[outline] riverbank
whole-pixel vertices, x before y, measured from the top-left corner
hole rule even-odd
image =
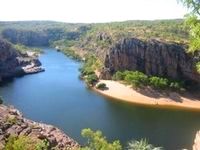
[[[189,110],[200,111],[200,100],[196,99],[191,96],[183,96],[179,94],[174,92],[170,92],[166,94],[166,95],[159,92],[151,89],[147,89],[135,90],[128,85],[125,85],[116,81],[106,80],[100,80],[99,83],[105,83],[107,88],[105,90],[101,90],[94,88],[93,89],[97,92],[105,96],[116,99],[117,100],[124,101],[140,105],[144,105],[154,107],[161,108],[180,109],[185,109]]]
[[[45,140],[49,141],[49,148],[58,148],[59,150],[70,149],[74,149],[80,146],[79,145],[79,144],[56,127],[49,125],[32,121],[25,118],[23,116],[18,110],[12,107],[4,106],[5,105],[0,105],[0,149],[3,149],[5,145],[6,141],[6,139],[10,136],[27,136],[32,139]]]

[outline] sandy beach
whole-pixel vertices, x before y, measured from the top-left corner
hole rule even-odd
[[[107,87],[107,89],[103,90],[101,90],[94,88],[95,91],[105,96],[119,100],[134,103],[140,105],[145,105],[149,106],[162,108],[179,109],[186,109],[191,110],[200,111],[200,99],[197,99],[190,97],[181,96],[180,94],[173,92],[168,93],[168,95],[162,95],[161,93],[154,91],[156,90],[151,91],[147,90],[143,90],[143,89],[139,91],[134,89],[127,85],[125,85],[116,81],[106,80],[100,80],[99,83],[105,83]]]

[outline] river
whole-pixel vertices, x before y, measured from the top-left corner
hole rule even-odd
[[[151,143],[157,146],[162,146],[166,149],[173,150],[183,148],[191,149],[196,131],[200,129],[200,113],[196,112],[189,112],[181,110],[165,110],[132,105],[128,103],[112,100],[104,97],[90,90],[85,86],[84,82],[79,79],[79,68],[81,64],[67,57],[54,49],[48,48],[43,48],[45,53],[40,56],[40,60],[47,71],[40,73],[16,78],[12,81],[7,83],[0,87],[0,95],[2,95],[5,100],[5,105],[12,105],[19,109],[24,115],[26,117],[33,120],[54,125],[61,129],[74,139],[81,143],[84,141],[80,134],[82,129],[86,128],[90,128],[94,130],[100,129],[109,140],[118,139],[124,144],[129,140],[134,139],[138,140],[145,137]]]

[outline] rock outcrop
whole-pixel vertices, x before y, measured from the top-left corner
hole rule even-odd
[[[199,130],[196,134],[194,141],[193,148],[193,150],[200,150],[200,132]]]
[[[149,75],[153,75],[167,77],[174,79],[182,79],[190,81],[200,82],[200,74],[196,70],[195,66],[196,62],[200,60],[200,59],[195,57],[191,56],[185,52],[185,48],[183,46],[173,43],[166,43],[155,40],[150,40],[145,42],[141,40],[134,38],[124,39],[120,41],[107,51],[104,61],[104,68],[101,73],[101,78],[106,79],[110,79],[112,74],[119,70],[121,71],[126,70],[138,70],[143,72]]]
[[[1,148],[2,150],[6,143],[6,140],[10,135],[15,136],[27,136],[34,139],[38,139],[42,140],[46,139],[49,143],[50,145],[50,149],[53,148],[57,148],[60,150],[70,149],[74,149],[79,147],[79,144],[60,130],[57,128],[53,126],[35,122],[24,118],[20,112],[16,109],[12,107],[8,107],[3,105],[0,105],[0,150]]]
[[[25,53],[23,54],[17,51],[13,48],[11,44],[6,41],[2,39],[0,39],[0,81],[1,81],[6,78],[11,78],[20,75],[28,74],[33,73],[44,71],[44,70],[45,69],[41,68],[41,64],[39,60],[31,53]]]

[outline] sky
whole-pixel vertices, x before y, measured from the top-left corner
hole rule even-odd
[[[177,0],[1,0],[0,11],[0,21],[6,21],[39,20],[49,20],[66,22],[77,23],[88,23],[109,22],[114,21],[137,20],[144,20],[167,19],[182,18],[188,11],[183,7],[181,3],[177,3]]]

